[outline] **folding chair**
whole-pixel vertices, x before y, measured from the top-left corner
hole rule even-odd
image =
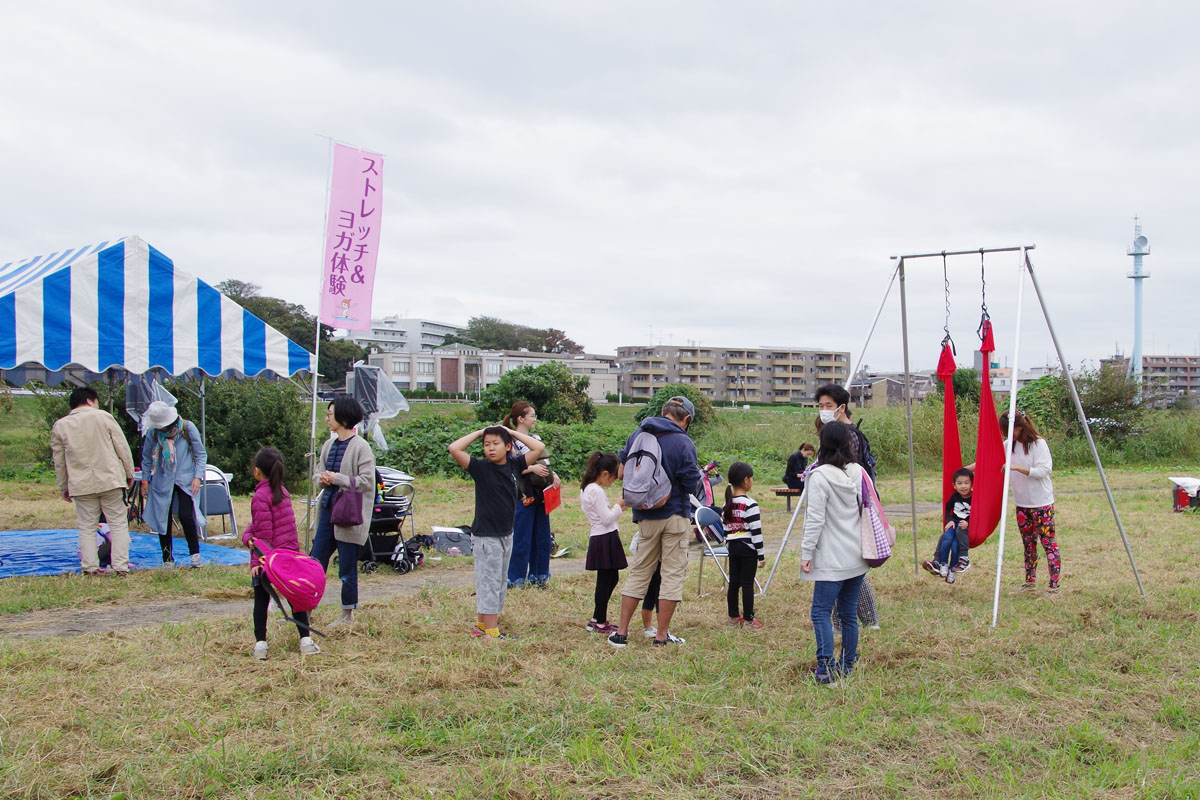
[[[724,528],[720,515],[710,507],[701,506],[695,509],[694,523],[706,550],[701,553],[697,590],[699,598],[707,596],[702,590],[704,560],[709,557],[715,562],[723,577],[726,585],[730,582],[726,568],[721,564],[720,559],[724,558],[728,564],[728,546],[720,546],[714,547],[713,541],[718,541],[724,538],[723,532]]]
[[[204,482],[202,486],[199,501],[200,508],[206,517],[222,516],[222,534],[218,536],[206,536],[206,540],[235,539],[238,535],[238,528],[229,488],[228,477],[222,470],[210,464],[206,466]],[[226,533],[225,516],[229,516],[232,533]]]

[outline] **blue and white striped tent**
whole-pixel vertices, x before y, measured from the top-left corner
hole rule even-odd
[[[34,362],[54,371],[73,364],[97,374],[115,366],[136,374],[159,368],[175,376],[197,369],[211,376],[231,372],[254,376],[268,371],[286,376],[314,368],[312,354],[206,283],[176,267],[172,260],[139,238],[129,238],[4,264],[0,269],[0,369],[11,369]]]

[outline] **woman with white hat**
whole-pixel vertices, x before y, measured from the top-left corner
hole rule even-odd
[[[207,455],[198,430],[192,422],[182,419],[175,408],[161,401],[154,401],[141,417],[144,440],[142,451],[142,492],[146,499],[144,518],[151,530],[159,535],[164,565],[174,566],[171,530],[171,507],[173,498],[177,501],[177,513],[188,545],[191,566],[195,568],[201,565],[194,498],[201,488],[207,460]]]

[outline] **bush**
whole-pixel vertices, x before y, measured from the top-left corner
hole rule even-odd
[[[607,403],[615,404],[634,405],[644,404],[649,401],[644,398],[636,398],[625,395],[614,393],[606,393],[605,398]]]
[[[405,471],[416,476],[447,476],[466,477],[448,452],[449,443],[479,428],[478,423],[451,417],[431,416],[402,423],[391,427],[386,433],[390,450],[379,455],[379,463]],[[582,476],[588,454],[597,449],[616,452],[623,447],[628,431],[597,423],[554,424],[539,421],[535,430],[545,443],[552,466],[565,482]],[[475,442],[469,450],[476,456],[482,456],[479,444]]]
[[[685,396],[693,403],[696,412],[691,423],[693,428],[689,431],[695,434],[718,421],[710,399],[698,389],[692,386],[684,384],[670,384],[658,389],[643,409],[639,410],[635,415],[635,421],[640,424],[644,420],[650,417],[661,415],[662,408],[669,399],[675,396]]]
[[[567,365],[561,362],[549,362],[536,366],[526,366],[511,370],[503,375],[498,383],[485,390],[477,407],[477,418],[482,422],[495,424],[507,414],[514,403],[523,400],[535,405],[540,420],[557,423],[592,422],[596,416],[596,411],[586,391],[590,381],[587,376],[576,376]]]

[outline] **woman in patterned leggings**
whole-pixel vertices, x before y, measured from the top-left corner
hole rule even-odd
[[[1037,547],[1039,540],[1045,552],[1049,575],[1048,593],[1058,593],[1061,568],[1061,561],[1056,540],[1053,487],[1050,477],[1052,466],[1052,457],[1045,439],[1040,436],[1028,415],[1018,411],[1015,419],[1013,449],[1010,466],[1013,473],[1011,483],[1018,527],[1021,533],[1024,547],[1025,579],[1020,591],[1036,591]],[[1007,412],[998,419],[1001,429],[1007,434],[1009,420]]]

